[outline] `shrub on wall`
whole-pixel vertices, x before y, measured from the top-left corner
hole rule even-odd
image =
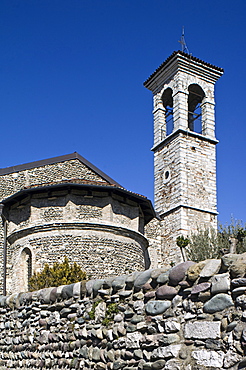
[[[231,252],[240,254],[246,252],[246,223],[244,226],[242,222],[243,221],[232,219],[230,224],[225,226],[219,225],[218,234],[218,243],[219,245],[227,250],[231,250]],[[233,243],[234,245],[234,251],[233,248]]]
[[[77,263],[69,264],[67,256],[62,263],[55,262],[51,268],[47,263],[41,272],[35,273],[33,275],[30,279],[29,284],[29,291],[33,291],[48,287],[52,287],[52,286],[56,287],[62,285],[68,285],[76,282],[81,281],[86,279],[86,274]]]
[[[222,254],[231,253],[236,253],[238,254],[246,252],[246,225],[243,226],[242,221],[235,221],[233,218],[230,225],[226,225],[224,226],[220,225],[217,232],[213,229],[206,228],[204,229],[198,229],[196,233],[192,233],[189,239],[189,243],[186,249],[186,254],[188,259],[197,262],[207,259],[216,258],[220,258]],[[180,247],[178,237],[177,239],[177,245]]]
[[[219,258],[220,254],[220,249],[217,243],[217,235],[214,229],[209,229],[201,230],[203,229],[198,229],[197,233],[192,233],[190,237],[190,241],[189,245],[187,249],[187,255],[188,259],[192,261],[197,262],[208,259],[217,258]]]

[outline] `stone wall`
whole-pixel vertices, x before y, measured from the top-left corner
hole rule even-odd
[[[23,280],[25,277],[25,268],[20,264],[23,250],[27,247],[31,251],[32,257],[32,265],[33,271],[38,271],[43,268],[45,263],[52,264],[57,261],[62,261],[67,256],[70,263],[77,262],[88,275],[99,278],[106,276],[116,276],[120,273],[128,273],[135,270],[144,270],[145,266],[145,252],[147,253],[147,243],[144,237],[129,230],[128,231],[103,227],[96,229],[96,224],[92,232],[91,225],[85,224],[83,229],[76,230],[74,229],[68,230],[67,226],[56,230],[52,229],[43,233],[34,234],[33,237],[23,238],[17,243],[14,243],[8,251],[8,259],[12,265],[7,271],[7,286],[8,292],[15,292],[27,287]],[[144,251],[140,246],[145,244],[146,247]]]
[[[183,158],[183,165],[185,168],[185,177],[182,182],[183,190],[186,189],[183,194],[184,204],[192,208],[193,207],[210,212],[217,212],[216,180],[216,150],[215,143],[206,140],[199,137],[188,137],[183,135],[180,147],[180,157]],[[214,227],[214,224],[210,225]]]
[[[181,235],[188,236],[192,233],[196,233],[198,229],[211,228],[217,229],[216,176],[215,143],[204,137],[195,133],[187,133],[187,134],[181,132],[175,136],[175,132],[170,140],[161,144],[155,152],[155,207],[160,217],[160,221],[158,225],[153,221],[147,229],[147,235],[151,235],[150,229],[160,237],[160,242],[161,248],[157,248],[155,251],[158,260],[162,260],[166,265],[182,261],[182,256],[179,249],[176,244],[176,238]]]
[[[38,272],[47,263],[51,265],[58,260],[63,260],[66,255],[70,262],[77,262],[86,273],[94,278],[100,278],[104,276],[115,276],[137,270],[142,270],[149,267],[148,244],[147,240],[141,233],[143,226],[141,209],[137,203],[113,193],[104,189],[90,190],[83,188],[67,188],[65,184],[63,189],[52,188],[49,192],[42,189],[34,193],[28,193],[10,204],[5,206],[8,219],[8,240],[6,277],[7,293],[10,294],[21,289],[27,290],[27,270],[31,268],[32,272]],[[27,249],[31,260],[31,267],[29,266],[25,256]]]
[[[83,163],[78,159],[72,159],[59,162],[53,163],[31,168],[25,169],[15,172],[15,168],[10,168],[14,171],[12,172],[0,175],[0,202],[6,198],[25,188],[30,186],[41,185],[41,184],[62,181],[68,179],[83,179],[89,181],[96,181],[103,184],[107,183],[104,179]],[[0,224],[0,252],[1,270],[2,272],[0,278],[0,290],[2,290],[3,284],[3,273],[4,269],[3,262],[4,257],[3,246],[3,226],[1,221]],[[7,268],[11,269],[11,263],[9,263]],[[25,218],[24,208],[22,214]],[[24,226],[25,219],[21,224]],[[53,212],[52,216],[55,216]]]
[[[220,260],[209,260],[198,263],[184,262],[167,271],[165,268],[153,269],[112,278],[106,278],[73,284],[56,288],[47,288],[33,293],[22,293],[0,298],[0,369],[85,369],[106,370],[110,369],[137,370],[207,370],[225,369],[233,370],[246,368],[245,352],[246,348],[246,254],[241,255],[226,255]]]
[[[162,256],[162,246],[161,241],[162,243],[161,230],[161,223],[159,219],[155,218],[154,218],[145,226],[144,230],[144,234],[148,241],[149,245],[148,250],[150,261],[150,267],[153,268],[163,267],[164,263]]]
[[[179,247],[176,245],[176,240],[181,234],[188,238],[192,233],[197,234],[199,229],[204,229],[212,227],[216,230],[217,228],[217,216],[209,213],[197,211],[197,210],[186,208],[179,208],[169,213],[161,220],[153,219],[145,228],[145,235],[149,242],[149,249],[148,247],[151,263],[151,267],[155,268],[161,266],[170,266],[184,260]]]
[[[11,173],[4,175],[0,175],[0,201],[19,191],[29,186],[36,185],[40,185],[46,183],[62,181],[68,179],[82,179],[90,181],[98,181],[104,184],[105,180],[77,159],[67,160],[67,161],[44,165],[42,166]]]
[[[206,211],[213,214],[217,212],[216,187],[216,170],[215,143],[200,135],[193,133],[191,134],[187,132],[187,136],[185,133],[180,133],[170,139],[170,142],[164,143],[155,153],[155,203],[156,211],[161,215],[180,206],[195,208],[202,211]]]

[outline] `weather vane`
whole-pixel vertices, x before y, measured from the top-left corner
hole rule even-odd
[[[177,41],[181,44],[181,48],[182,52],[184,52],[188,54],[189,54],[189,51],[185,41],[184,32],[184,27],[183,25],[182,32],[181,40]]]

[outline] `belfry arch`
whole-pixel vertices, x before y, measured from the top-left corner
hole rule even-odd
[[[190,131],[193,131],[201,134],[203,133],[202,126],[202,119],[203,121],[202,112],[202,104],[204,100],[205,94],[202,88],[197,84],[190,84],[188,88],[188,127]]]
[[[162,100],[163,106],[165,109],[165,132],[165,136],[166,136],[172,133],[174,127],[173,116],[173,92],[171,88],[166,88],[168,89],[165,89],[162,96]]]

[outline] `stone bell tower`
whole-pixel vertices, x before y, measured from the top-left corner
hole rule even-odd
[[[176,238],[181,235],[186,236],[205,226],[216,228],[217,224],[216,168],[216,146],[218,142],[215,137],[214,96],[214,87],[215,83],[223,73],[223,69],[212,65],[181,51],[176,51],[158,67],[156,71],[145,81],[144,86],[153,92],[154,98],[154,144],[152,149],[154,153],[155,199],[155,208],[160,218],[162,259],[169,262],[178,262],[182,260],[182,256],[176,244]]]

